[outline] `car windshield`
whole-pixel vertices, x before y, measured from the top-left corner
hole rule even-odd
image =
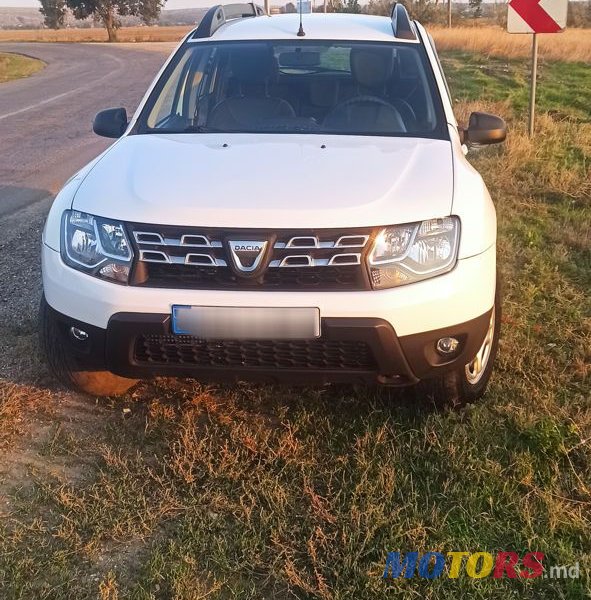
[[[425,52],[420,44],[402,43],[366,43],[331,41],[250,41],[246,42],[188,42],[171,62],[151,94],[139,120],[137,133],[237,132],[242,133],[317,133],[445,138],[446,134],[442,105]]]

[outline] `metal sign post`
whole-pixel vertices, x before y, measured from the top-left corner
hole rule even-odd
[[[532,50],[531,80],[529,110],[528,133],[532,138],[535,130],[535,109],[537,78],[538,48],[538,33],[559,33],[566,27],[568,0],[544,0],[543,4],[538,0],[508,0],[508,10],[507,29],[508,33],[533,33]]]
[[[536,95],[537,75],[538,53],[538,34],[533,32],[532,51],[531,79],[529,112],[528,135],[533,138],[535,125],[535,109]]]

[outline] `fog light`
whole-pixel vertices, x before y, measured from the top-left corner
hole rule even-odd
[[[76,327],[71,327],[70,329],[70,333],[74,339],[78,340],[79,341],[85,341],[89,338],[89,334],[83,330],[80,329]]]
[[[459,341],[455,338],[451,337],[444,337],[437,340],[436,348],[439,353],[443,355],[449,355],[455,353],[459,345]]]

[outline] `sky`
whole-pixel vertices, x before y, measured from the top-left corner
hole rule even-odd
[[[164,8],[174,9],[183,8],[193,8],[208,7],[215,3],[215,0],[168,0]],[[38,8],[41,3],[37,0],[0,0],[0,7],[29,7]],[[220,2],[223,0],[217,0]]]

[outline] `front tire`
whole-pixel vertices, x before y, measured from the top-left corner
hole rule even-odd
[[[42,297],[39,314],[39,325],[41,348],[50,371],[62,384],[71,389],[95,396],[118,396],[126,393],[138,380],[120,377],[106,370],[92,369],[84,365],[82,360],[76,356],[69,346],[64,329],[58,321],[46,302],[45,297]]]
[[[430,381],[425,382],[427,395],[436,405],[445,406],[457,406],[476,401],[484,395],[493,370],[495,358],[497,353],[501,326],[501,305],[500,296],[497,290],[494,304],[485,338],[474,358],[467,364]]]

